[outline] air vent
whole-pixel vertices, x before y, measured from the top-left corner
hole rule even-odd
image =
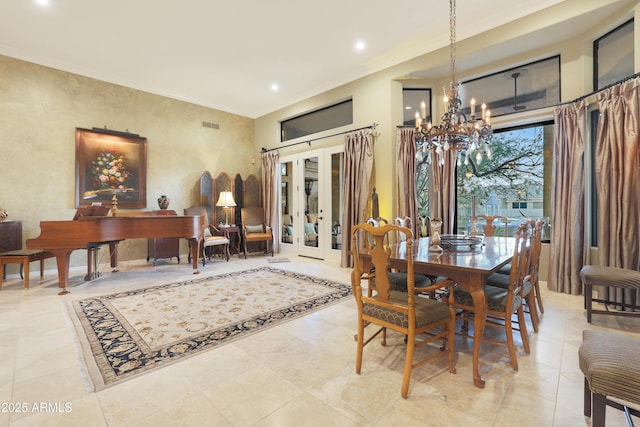
[[[202,124],[203,128],[204,127],[215,129],[219,129],[219,124],[211,122],[203,121]]]

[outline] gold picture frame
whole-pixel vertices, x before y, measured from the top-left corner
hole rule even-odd
[[[90,129],[76,128],[76,183],[75,202],[76,208],[83,206],[89,206],[96,203],[110,204],[114,193],[117,198],[118,208],[131,209],[141,209],[146,208],[146,177],[147,143],[146,138],[133,134],[96,128]]]

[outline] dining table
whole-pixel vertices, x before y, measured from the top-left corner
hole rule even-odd
[[[442,251],[430,251],[430,237],[424,237],[413,240],[413,250],[414,272],[418,273],[448,277],[454,280],[459,288],[471,294],[475,310],[473,352],[472,362],[473,370],[473,383],[480,388],[484,388],[485,382],[479,372],[479,360],[481,340],[486,322],[487,304],[484,288],[487,277],[511,261],[515,247],[515,239],[511,237],[495,237],[483,236],[479,244],[462,244],[451,246],[443,246]],[[407,252],[406,241],[390,245],[390,267],[405,272],[407,268]]]

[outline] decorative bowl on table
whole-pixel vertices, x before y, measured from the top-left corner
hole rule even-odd
[[[440,244],[443,249],[448,250],[473,250],[478,249],[482,246],[483,242],[483,236],[476,236],[456,234],[444,234],[440,236],[441,240]]]

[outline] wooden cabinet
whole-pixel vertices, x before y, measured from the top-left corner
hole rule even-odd
[[[179,251],[179,238],[148,238],[148,251],[147,262],[151,259],[155,265],[157,260],[160,259],[177,257],[178,263],[180,262]],[[176,215],[176,212],[172,210],[160,210],[152,212],[153,215]]]
[[[5,252],[22,249],[22,221],[0,221],[0,253]],[[3,278],[6,278],[6,269],[3,269]]]
[[[5,252],[15,250],[22,249],[22,221],[0,221],[0,252]]]

